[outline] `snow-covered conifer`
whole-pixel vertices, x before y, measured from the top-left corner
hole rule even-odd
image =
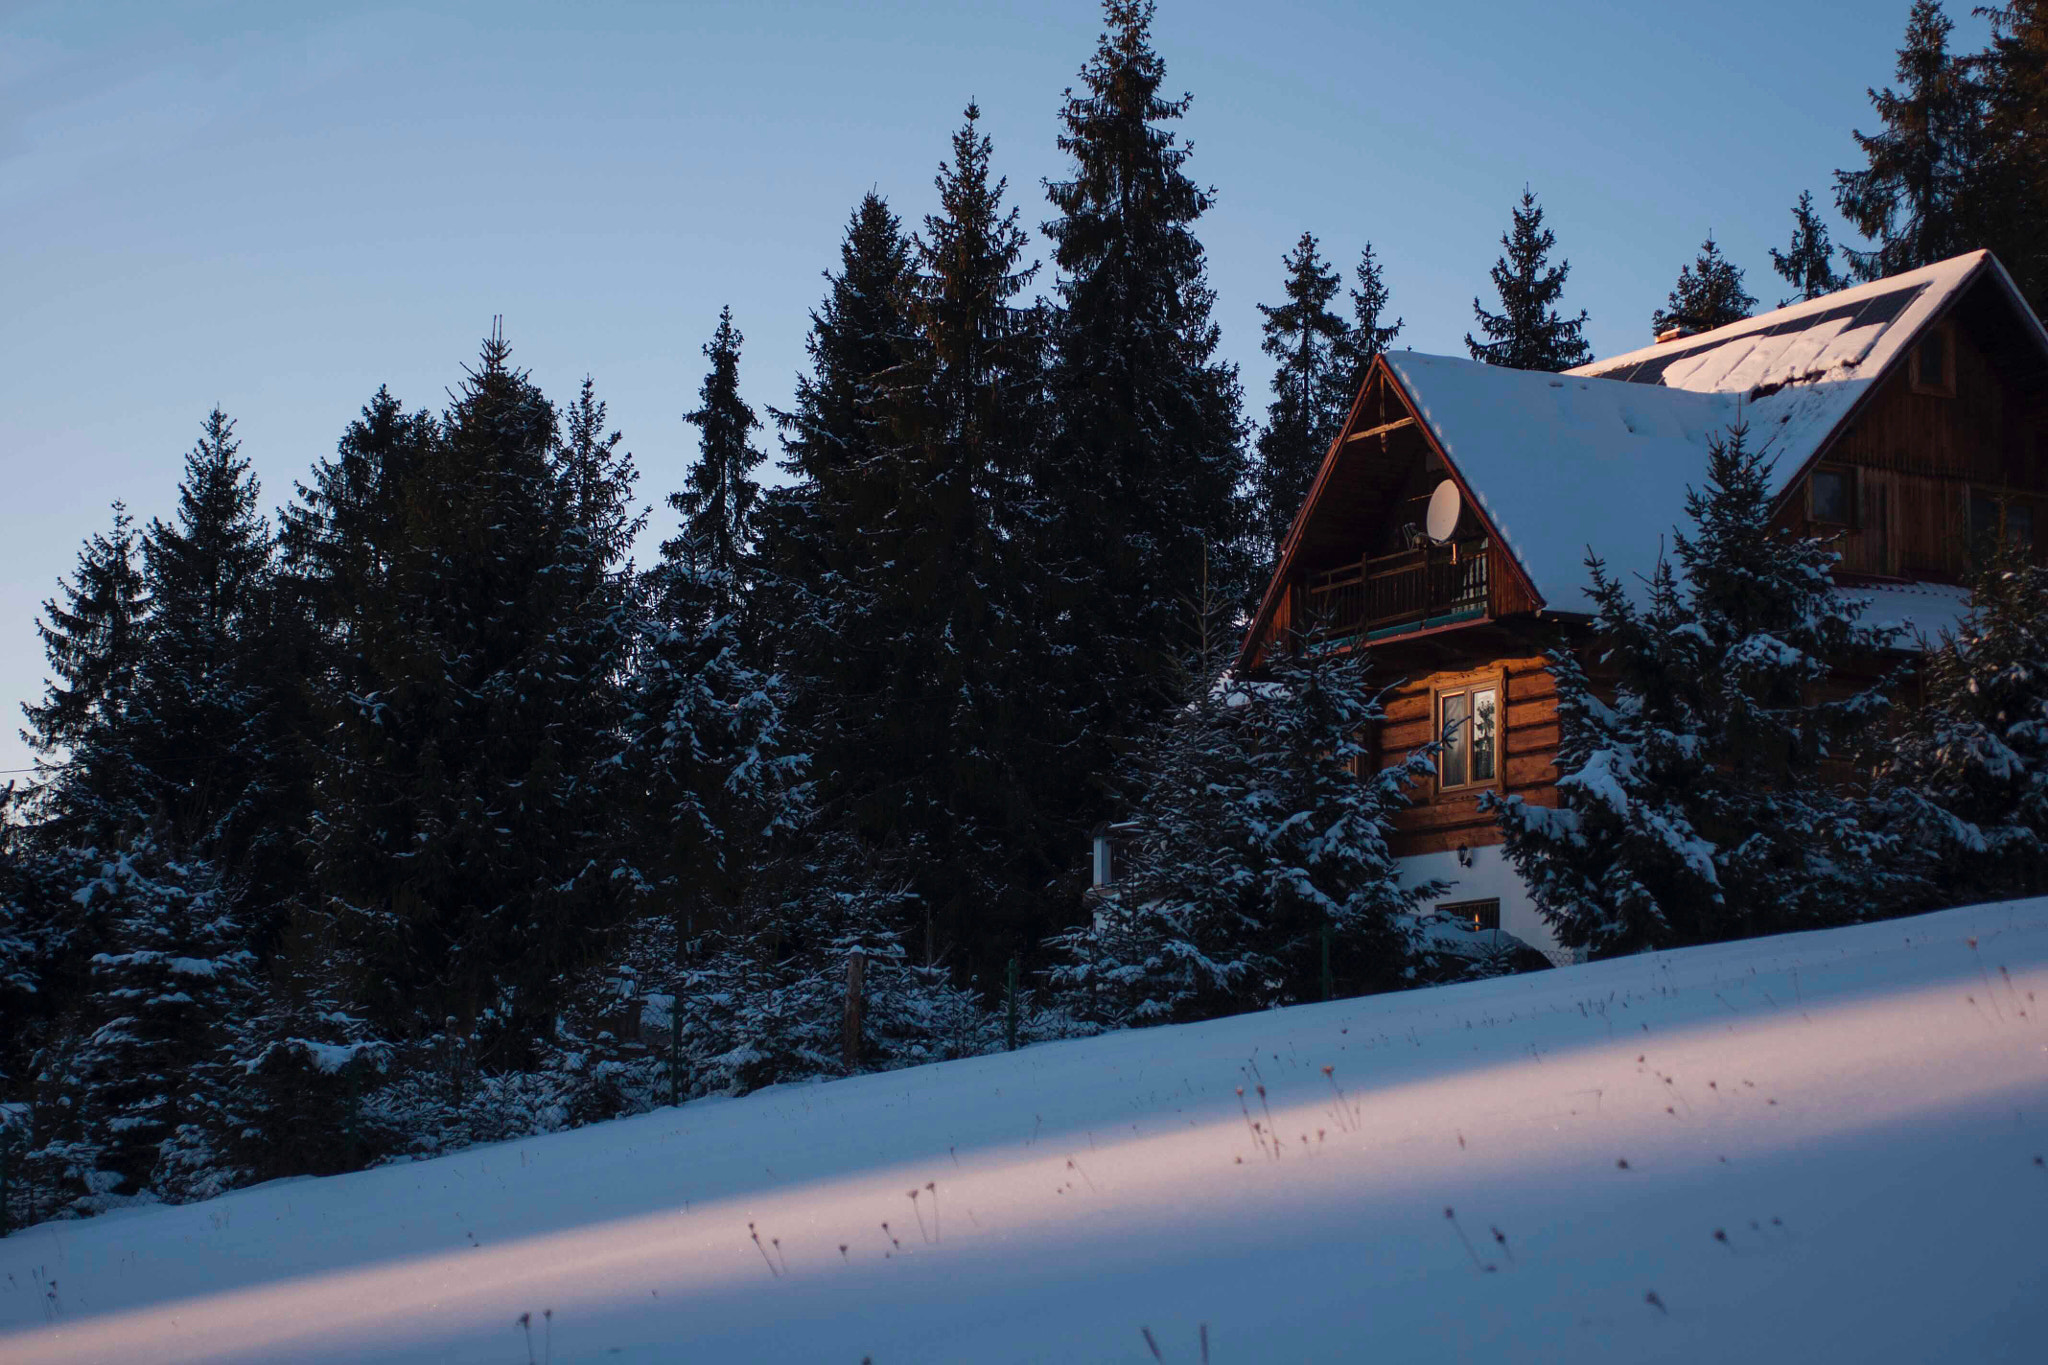
[[[1605,955],[1847,922],[1895,910],[1917,891],[1912,872],[1850,778],[1859,742],[1888,711],[1883,686],[1825,699],[1820,688],[1838,665],[1872,665],[1897,632],[1862,624],[1863,604],[1836,591],[1830,574],[1836,553],[1826,542],[1775,531],[1769,525],[1770,464],[1739,426],[1711,445],[1705,488],[1687,494],[1692,533],[1675,536],[1677,567],[1661,564],[1640,603],[1594,559],[1596,623],[1585,662],[1564,651],[1551,657],[1559,695],[1561,805],[1553,809],[1490,796],[1509,856],[1563,945]]]
[[[1950,902],[2038,894],[2048,886],[2048,573],[2017,545],[1987,546],[1972,581],[1972,606],[1957,630],[1925,662],[1924,703],[1907,717],[1896,745],[1880,772],[1883,794],[1897,822],[1938,862],[1941,899]]]
[[[1407,984],[1416,969],[1415,913],[1435,886],[1402,887],[1387,843],[1393,815],[1407,803],[1406,787],[1427,771],[1435,749],[1428,745],[1403,765],[1379,771],[1364,738],[1383,717],[1362,656],[1304,651],[1274,659],[1268,679],[1252,681],[1198,671],[1196,691],[1161,727],[1138,761],[1125,867],[1086,925],[1052,940],[1061,960],[1051,972],[1052,985],[1075,1013],[1113,1025],[1182,1021],[1320,998],[1323,936],[1329,935],[1334,986],[1347,995]]]

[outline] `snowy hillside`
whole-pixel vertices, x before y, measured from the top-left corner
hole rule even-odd
[[[2048,1346],[2048,901],[2033,901],[1028,1049],[1014,1054],[686,1106],[571,1133],[344,1177],[276,1183],[202,1204],[36,1228],[0,1243],[0,1359],[11,1361],[548,1361],[1151,1361],[1213,1361],[2041,1360]]]

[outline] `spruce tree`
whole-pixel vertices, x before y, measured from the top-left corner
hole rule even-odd
[[[1052,940],[1059,960],[1050,979],[1069,1009],[1110,1026],[1186,1021],[1321,998],[1326,959],[1334,989],[1348,995],[1409,985],[1418,965],[1417,909],[1439,886],[1402,887],[1388,843],[1393,814],[1407,804],[1406,788],[1429,770],[1433,746],[1393,769],[1375,771],[1362,740],[1383,718],[1362,656],[1291,651],[1272,662],[1270,679],[1247,682],[1195,665],[1183,706],[1164,720],[1134,761],[1130,775],[1136,794],[1123,873],[1085,925]]]
[[[1814,207],[1811,193],[1803,190],[1793,208],[1794,224],[1792,236],[1786,251],[1770,248],[1774,271],[1797,291],[1790,297],[1780,301],[1780,307],[1817,298],[1846,287],[1849,282],[1836,271],[1834,261],[1836,252],[1827,227]]]
[[[1343,386],[1348,393],[1347,404],[1361,389],[1372,361],[1390,348],[1404,325],[1398,316],[1390,325],[1384,322],[1390,303],[1390,292],[1383,278],[1382,265],[1369,242],[1363,249],[1355,271],[1356,285],[1350,292],[1354,321],[1343,341],[1342,354],[1348,368],[1348,376]]]
[[[1266,425],[1256,441],[1255,488],[1268,549],[1275,554],[1319,467],[1328,445],[1342,425],[1355,392],[1345,344],[1350,339],[1344,321],[1328,308],[1340,289],[1340,276],[1321,259],[1316,238],[1306,231],[1283,260],[1285,304],[1258,306],[1264,318],[1262,349],[1276,361]]]
[[[1823,767],[1858,759],[1857,744],[1887,713],[1884,685],[1824,700],[1818,691],[1839,666],[1871,665],[1897,633],[1861,624],[1863,604],[1836,594],[1831,572],[1837,554],[1827,543],[1771,529],[1770,464],[1738,426],[1710,446],[1706,488],[1687,494],[1692,531],[1675,536],[1678,570],[1661,563],[1640,603],[1594,559],[1595,632],[1587,652],[1612,684],[1595,689],[1585,662],[1567,650],[1551,656],[1559,697],[1561,806],[1551,809],[1489,795],[1509,856],[1562,945],[1607,955],[1830,925],[1892,913],[1919,894],[1919,883],[1862,793]]]
[[[782,437],[785,484],[764,490],[761,500],[761,559],[778,669],[792,682],[794,703],[805,727],[843,686],[842,673],[873,564],[867,536],[888,513],[893,485],[880,443],[875,405],[878,377],[896,364],[906,337],[903,304],[911,253],[900,221],[881,197],[871,191],[855,207],[842,242],[839,273],[827,272],[827,296],[813,312],[806,347],[812,368],[800,377],[790,411],[770,410]]]
[[[936,182],[941,204],[915,237],[905,296],[906,344],[877,396],[885,455],[895,479],[892,507],[870,534],[879,569],[868,579],[873,693],[846,702],[840,713],[862,771],[840,770],[831,783],[867,843],[894,843],[906,859],[928,920],[925,956],[956,946],[985,968],[1035,925],[1037,888],[1058,868],[1038,804],[1049,788],[1028,761],[1039,717],[1059,714],[1044,702],[1038,587],[1043,582],[1033,547],[1040,525],[1027,482],[1044,428],[1043,312],[1018,301],[1037,267],[1023,259],[1027,239],[991,166],[992,149],[971,103]]]
[[[742,592],[750,578],[759,486],[752,474],[766,456],[751,443],[752,433],[762,425],[738,390],[738,370],[743,340],[727,307],[722,309],[716,329],[702,351],[711,364],[700,389],[700,406],[684,418],[699,429],[699,457],[690,470],[686,487],[671,494],[668,503],[684,520],[675,545],[694,563],[704,582],[721,585],[721,592]]]
[[[166,1182],[159,1168],[168,1146],[191,1148],[204,1126],[209,1091],[202,1084],[225,1022],[246,995],[250,955],[229,894],[206,865],[172,858],[147,830],[121,849],[80,851],[73,860],[81,877],[73,898],[106,922],[105,949],[93,957],[91,978],[79,1001],[82,1042],[64,1057],[63,1087],[75,1103],[69,1122],[34,1159],[62,1171],[80,1212],[97,1212],[119,1199],[159,1194]]]
[[[1050,712],[1034,764],[1066,808],[1066,841],[1073,848],[1106,805],[1113,762],[1171,696],[1174,661],[1186,644],[1180,605],[1204,570],[1248,596],[1254,585],[1238,382],[1233,367],[1221,361],[1203,250],[1193,228],[1212,200],[1188,175],[1189,150],[1170,126],[1188,109],[1188,98],[1162,98],[1166,66],[1151,44],[1150,0],[1104,0],[1105,31],[1061,109],[1059,148],[1072,162],[1067,176],[1046,186],[1056,216],[1044,227],[1053,242],[1062,303],[1050,384],[1059,424],[1036,484],[1046,498],[1049,523],[1040,544],[1054,583],[1041,606],[1051,642],[1059,707]]]
[[[1758,301],[1745,290],[1742,271],[1720,254],[1718,246],[1710,232],[1695,262],[1683,267],[1665,306],[1653,312],[1652,329],[1656,336],[1674,328],[1685,334],[1705,332],[1748,317]]]
[[[1844,216],[1874,245],[1869,250],[1846,250],[1854,274],[1865,281],[1893,275],[1978,247],[1983,228],[1973,200],[1981,173],[1983,94],[1967,63],[1947,50],[1953,26],[1936,0],[1914,0],[1896,70],[1902,89],[1867,92],[1884,127],[1878,133],[1853,133],[1868,162],[1864,169],[1835,171],[1836,201]]]
[[[2033,563],[2023,547],[2002,543],[1987,547],[1971,582],[1971,608],[1952,638],[1945,638],[1925,663],[1924,704],[1908,715],[1880,773],[1884,796],[1901,832],[1936,860],[1936,882],[1946,903],[2035,895],[2048,888],[2048,571]]]
[[[1793,287],[1796,293],[1780,302],[1780,307],[1821,297],[1846,287],[1847,282],[1834,269],[1834,250],[1826,225],[1815,211],[1810,191],[1803,191],[1793,209],[1794,229],[1788,248],[1784,253],[1772,247],[1770,253],[1775,271]]]
[[[630,634],[621,611],[624,567],[611,557],[589,505],[590,475],[575,472],[597,449],[565,456],[556,409],[510,361],[510,348],[495,334],[442,417],[409,414],[381,391],[301,496],[287,539],[324,636],[322,690],[327,721],[312,844],[318,887],[375,1026],[403,1039],[439,1032],[448,1018],[503,1062],[520,1063],[549,1035],[563,975],[588,958],[623,912],[625,891],[606,857],[605,801]],[[629,476],[615,467],[605,496],[622,501]]]
[[[1990,50],[1975,62],[1986,105],[1985,164],[1980,175],[1979,212],[1985,226],[1983,244],[1992,248],[2011,272],[2037,316],[2048,319],[2048,4],[2041,0],[2011,0],[2007,5],[1978,10],[1989,19],[1993,34]]]
[[[133,748],[136,679],[143,657],[148,608],[140,541],[123,504],[114,503],[112,531],[93,534],[81,550],[72,577],[59,581],[59,595],[45,601],[37,627],[51,672],[42,702],[23,704],[27,725],[22,735],[37,754],[36,813],[55,839],[87,843],[112,836],[133,823],[148,798]]]
[[[1483,343],[1468,334],[1465,341],[1473,358],[1491,364],[1523,370],[1563,371],[1591,360],[1591,352],[1582,335],[1588,316],[1582,311],[1576,319],[1563,317],[1557,305],[1570,269],[1568,260],[1549,266],[1549,255],[1555,244],[1555,234],[1543,227],[1543,212],[1532,191],[1525,187],[1520,203],[1512,211],[1512,229],[1501,238],[1505,253],[1489,272],[1501,303],[1501,313],[1490,313],[1474,298],[1474,314],[1486,339]]]
[[[144,576],[152,607],[137,687],[140,707],[135,745],[150,784],[150,809],[162,812],[157,834],[177,857],[203,856],[229,879],[245,879],[256,862],[266,899],[288,894],[286,868],[298,865],[287,847],[302,837],[295,798],[300,788],[288,642],[273,609],[271,532],[258,507],[259,487],[235,440],[232,421],[215,408],[186,462],[173,521],[153,521],[143,539]]]

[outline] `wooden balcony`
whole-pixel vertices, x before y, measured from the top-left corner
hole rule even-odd
[[[1309,576],[1296,590],[1294,619],[1325,647],[1341,647],[1485,617],[1490,611],[1491,551],[1484,539],[1428,545]]]

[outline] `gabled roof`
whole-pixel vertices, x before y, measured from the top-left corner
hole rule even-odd
[[[1588,547],[1597,548],[1615,575],[1649,574],[1670,526],[1680,519],[1686,488],[1701,482],[1709,439],[1722,434],[1739,416],[1740,404],[1733,395],[1691,393],[1600,379],[1507,369],[1464,359],[1400,352],[1387,354],[1388,366],[1445,458],[1471,492],[1547,608],[1568,612],[1589,611]]]
[[[1709,441],[1746,422],[1752,447],[1774,457],[1774,492],[1782,496],[1842,431],[1924,331],[1981,282],[2001,297],[2016,320],[2018,342],[2048,371],[2048,335],[2002,266],[1989,252],[1977,252],[1558,374],[1505,369],[1463,359],[1393,351],[1378,360],[1453,475],[1475,501],[1547,611],[1574,613],[1589,611],[1588,547],[1598,551],[1612,576],[1628,583],[1652,572],[1683,512],[1685,492],[1703,482]],[[1358,408],[1335,440],[1289,537],[1245,644],[1241,663],[1252,659],[1319,509],[1325,507],[1345,446],[1366,420]]]
[[[2004,269],[1988,251],[1981,250],[1693,335],[1578,367],[1568,374],[1692,392],[1741,396],[1753,438],[1778,456],[1775,491],[1783,492],[1929,325],[1944,313],[1981,276],[2001,286],[2047,356],[2048,337]]]

